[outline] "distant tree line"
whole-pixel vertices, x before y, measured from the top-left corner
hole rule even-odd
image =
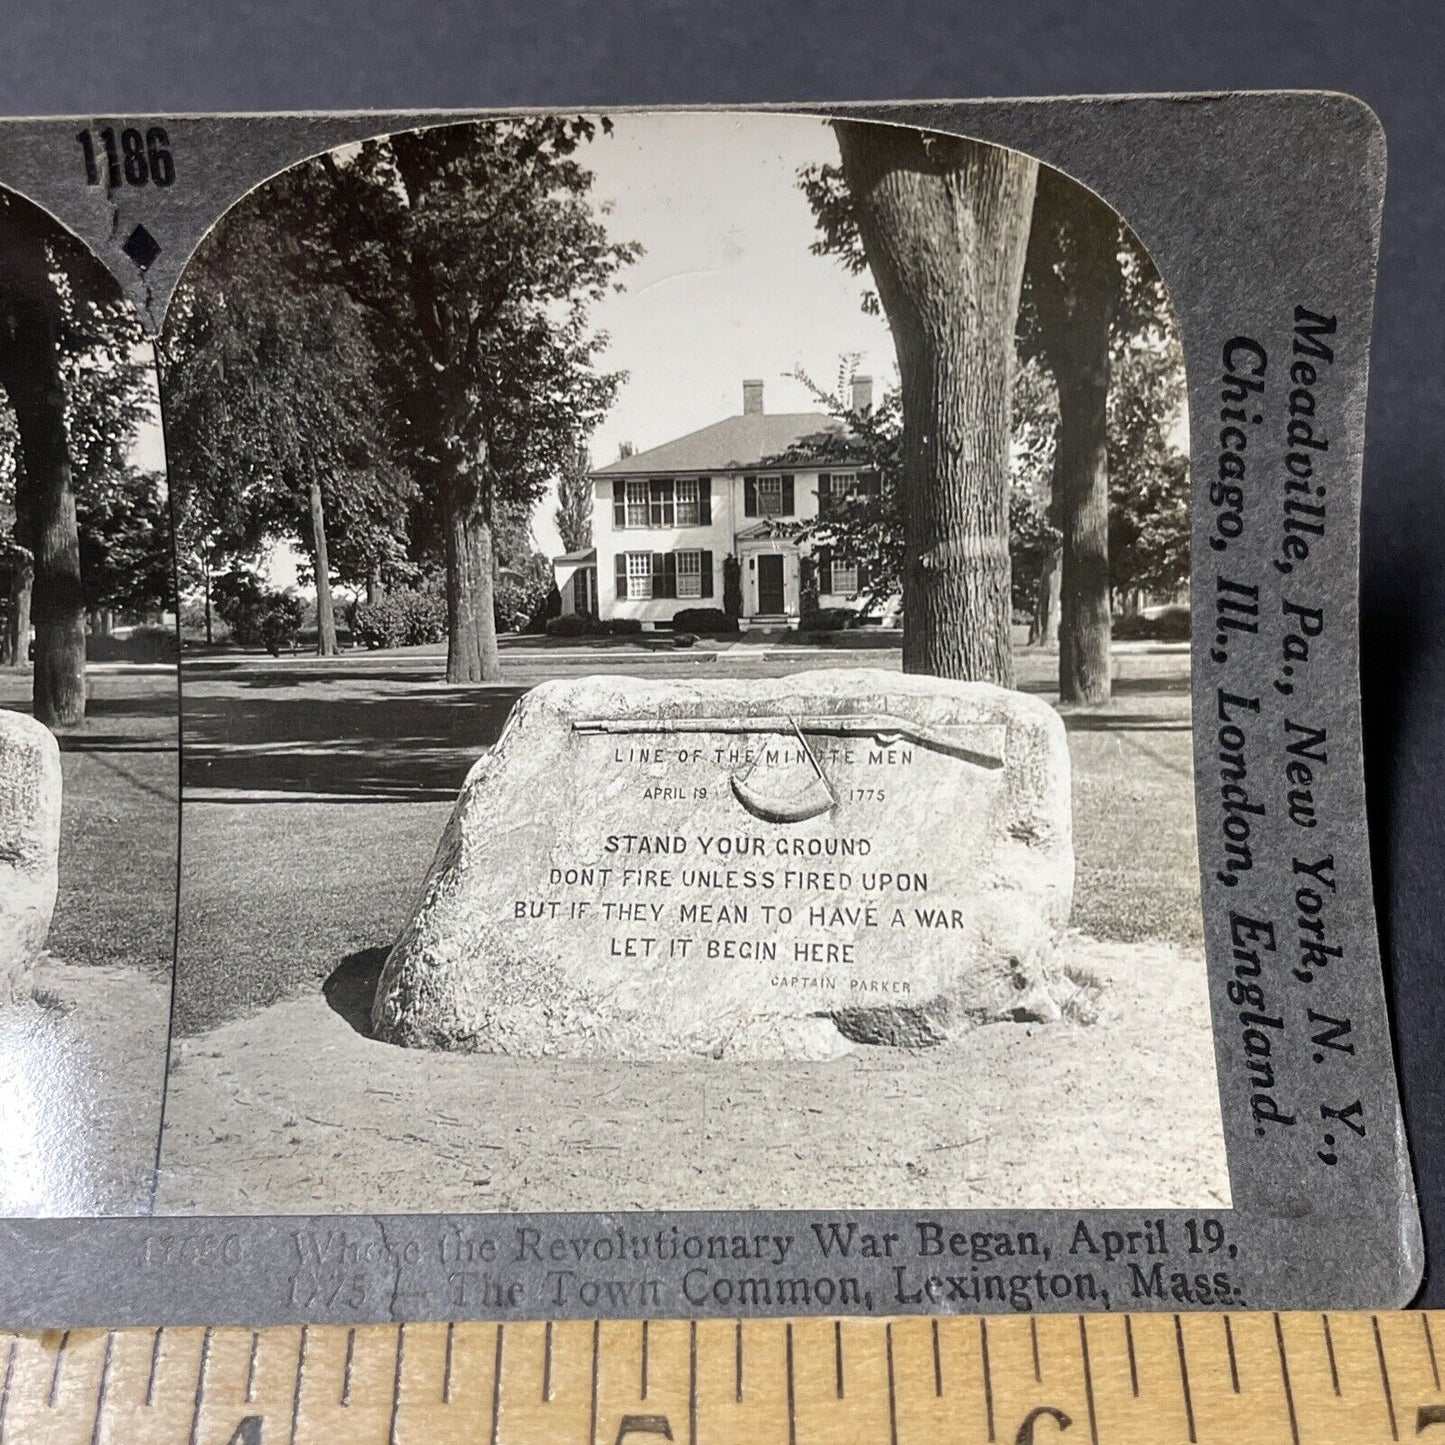
[[[578,155],[609,124],[583,118],[539,117],[432,128],[373,141],[293,167],[232,209],[190,265],[170,311],[162,348],[168,452],[184,578],[198,592],[215,573],[246,565],[269,538],[292,538],[306,556],[317,593],[318,650],[336,648],[335,582],[359,588],[377,605],[390,587],[435,579],[444,596],[449,682],[491,681],[499,675],[496,620],[514,621],[528,591],[550,585],[550,566],[532,555],[528,519],[552,478],[575,474],[585,441],[610,406],[622,377],[596,366],[605,337],[589,326],[589,308],[611,288],[640,248],[613,240],[589,199],[592,179]],[[568,513],[583,522],[576,496]]]

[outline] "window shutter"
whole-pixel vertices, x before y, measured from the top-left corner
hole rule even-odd
[[[818,590],[820,594],[829,596],[832,592],[832,565],[831,550],[828,546],[818,547],[816,554]]]
[[[621,530],[626,528],[626,482],[622,479],[616,479],[613,485],[613,524],[615,529]]]
[[[665,556],[661,553],[652,553],[651,558],[652,593],[654,599],[665,596]]]
[[[781,515],[792,517],[795,512],[795,503],[794,480],[793,475],[783,475],[781,489]]]
[[[710,478],[700,478],[697,483],[698,491],[699,525],[710,526],[712,521],[711,504],[711,485]]]
[[[618,600],[628,600],[627,560],[625,554],[618,553],[615,560],[616,596]],[[619,488],[623,485],[618,483]]]
[[[857,582],[860,593],[865,590],[868,584],[868,573],[869,571],[867,563],[860,561],[857,565]]]
[[[655,590],[658,577],[657,560],[661,556],[661,596],[668,598],[677,598],[676,552],[671,552],[666,554],[657,554],[654,558],[654,568]]]
[[[758,513],[757,479],[752,476],[745,476],[744,481],[744,514],[748,517],[756,517]]]
[[[860,495],[871,498],[875,498],[881,495],[881,479],[879,474],[875,472],[866,472],[862,474],[859,487]]]
[[[831,506],[831,473],[818,473],[817,495],[818,499],[818,517],[823,518],[830,516]]]
[[[714,594],[713,563],[713,552],[705,550],[700,553],[700,596],[704,598],[712,598]]]

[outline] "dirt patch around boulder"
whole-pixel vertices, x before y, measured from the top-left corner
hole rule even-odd
[[[1215,1208],[1230,1202],[1202,950],[1164,943],[1104,943],[1076,936],[1069,941],[1068,970],[1079,992],[1060,1023],[990,1025],[934,1050],[860,1047],[844,1058],[818,1063],[742,1063],[695,1059],[644,1064],[449,1054],[393,1047],[366,1036],[364,1007],[384,950],[360,951],[321,988],[176,1043],[157,1203],[158,1214],[809,1208]]]

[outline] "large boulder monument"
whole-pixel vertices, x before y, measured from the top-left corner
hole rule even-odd
[[[519,701],[495,747],[471,769],[409,920],[385,963],[372,1009],[377,1037],[411,1047],[585,1058],[653,1059],[690,1053],[743,1058],[828,1059],[860,1042],[915,1047],[938,1043],[980,1021],[1056,1018],[1062,978],[1057,949],[1070,914],[1074,869],[1067,742],[1060,716],[1041,700],[999,687],[848,667],[761,681],[660,682],[601,676],[542,683]]]

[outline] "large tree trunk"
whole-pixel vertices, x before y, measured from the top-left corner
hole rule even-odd
[[[1097,704],[1108,700],[1111,692],[1110,646],[1111,622],[1108,544],[1108,478],[1106,429],[1108,325],[1104,326],[1103,367],[1075,371],[1060,387],[1060,422],[1054,478],[1055,511],[1063,539],[1062,549],[1059,686],[1061,703]]]
[[[1053,478],[1053,517],[1062,534],[1062,574],[1059,683],[1062,703],[1098,704],[1111,695],[1110,656],[1111,628],[1108,523],[1107,405],[1110,382],[1110,333],[1122,289],[1118,217],[1104,202],[1058,173],[1045,170],[1039,180],[1030,245],[1029,272],[1044,351],[1059,390],[1060,419]]]
[[[84,720],[86,699],[85,670],[85,614],[81,580],[76,508],[68,450],[64,391],[54,333],[27,336],[27,360],[9,391],[14,408],[24,464],[26,506],[16,509],[29,520],[31,535],[25,540],[35,556],[32,613],[35,632],[33,707],[36,718],[52,728],[78,725]]]
[[[379,561],[373,560],[369,566],[366,587],[366,593],[367,605],[374,606],[380,603],[385,598],[385,589],[382,577],[381,565]]]
[[[494,553],[491,521],[486,509],[470,501],[471,487],[451,486],[445,492],[448,635],[447,681],[451,684],[500,681],[501,673],[494,616]]]
[[[903,405],[902,488],[905,531],[903,670],[1013,685],[1007,497],[1014,334],[1038,163],[996,146],[858,122],[835,122],[844,174],[855,205],[862,244],[897,346]]]
[[[13,668],[23,668],[29,665],[28,652],[32,605],[32,590],[34,575],[33,564],[28,554],[23,555],[15,554],[12,560],[7,631],[5,642],[5,664]]]
[[[213,627],[212,584],[211,567],[208,555],[203,555],[203,566],[205,632],[207,646],[213,645]]]
[[[1031,627],[1031,644],[1043,647],[1058,646],[1061,608],[1061,557],[1058,548],[1044,554],[1041,564],[1034,616]]]
[[[309,505],[313,547],[313,556],[317,597],[318,654],[322,656],[335,656],[338,650],[332,593],[329,575],[329,564],[322,493],[318,482],[313,481],[310,486]]]
[[[60,313],[44,243],[14,221],[13,205],[0,219],[0,383],[11,401],[19,436],[23,483],[17,490],[16,509],[24,530],[19,539],[34,555],[32,614],[36,634],[32,710],[37,718],[51,728],[83,723],[85,711],[85,621],[76,515],[65,415],[65,395],[59,347]]]

